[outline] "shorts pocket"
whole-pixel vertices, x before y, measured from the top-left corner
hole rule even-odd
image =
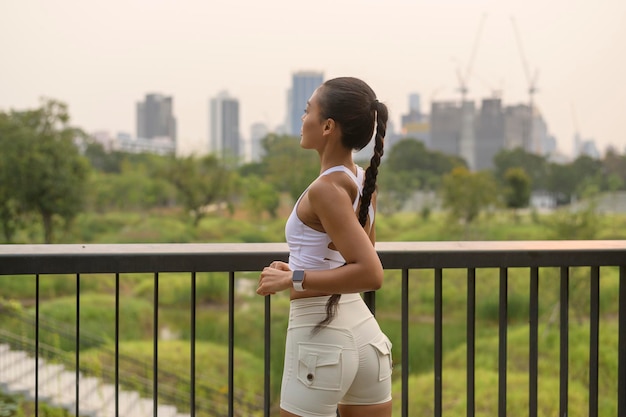
[[[333,391],[339,391],[341,386],[342,374],[342,347],[340,346],[310,343],[299,343],[298,348],[298,378],[304,385],[314,389]]]
[[[391,377],[393,365],[391,350],[392,348],[392,344],[386,335],[382,334],[379,338],[370,343],[374,348],[377,352],[379,364],[379,381],[382,381]]]

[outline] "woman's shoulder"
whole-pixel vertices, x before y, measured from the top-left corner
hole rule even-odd
[[[336,203],[344,199],[350,204],[354,197],[359,192],[352,180],[344,174],[340,172],[336,172],[318,178],[311,184],[308,191],[311,199],[319,201],[324,201]]]

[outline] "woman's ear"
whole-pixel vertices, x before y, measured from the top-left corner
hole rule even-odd
[[[336,123],[333,118],[328,118],[324,123],[324,134],[331,134],[335,131],[336,127]]]

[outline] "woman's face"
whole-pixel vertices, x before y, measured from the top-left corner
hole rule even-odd
[[[301,146],[306,149],[318,149],[322,143],[323,138],[324,122],[321,116],[321,110],[319,106],[318,94],[319,88],[312,95],[307,103],[306,108],[302,116],[301,139]]]

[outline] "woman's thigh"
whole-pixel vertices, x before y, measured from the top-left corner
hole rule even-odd
[[[360,417],[364,416],[373,417],[391,417],[392,413],[392,401],[387,401],[389,402],[379,404],[367,405],[349,405],[341,404],[338,406],[340,415],[340,417]]]
[[[350,333],[344,330],[327,327],[316,333],[311,333],[312,327],[303,327],[288,329],[285,357],[285,363],[281,391],[281,408],[295,415],[335,416],[336,404],[342,399],[354,380],[359,364],[358,353]]]

